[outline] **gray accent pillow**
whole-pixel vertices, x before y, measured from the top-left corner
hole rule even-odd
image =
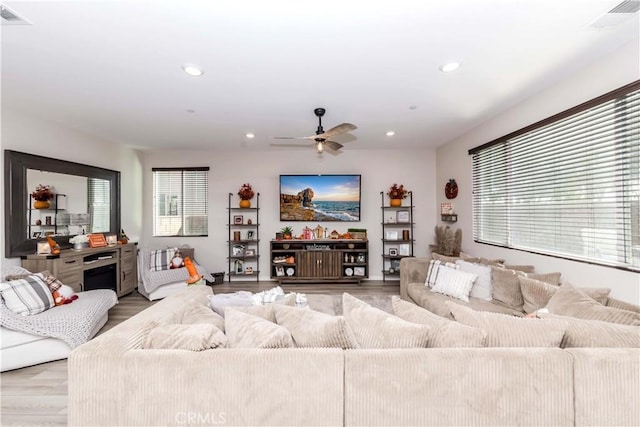
[[[486,333],[481,329],[464,325],[458,322],[452,321],[442,317],[414,304],[403,300],[398,296],[392,296],[392,307],[395,315],[409,322],[427,325],[432,328],[428,345],[428,347],[485,347]]]
[[[563,283],[554,294],[547,303],[546,307],[550,313],[589,320],[599,320],[603,321],[637,326],[640,325],[640,314],[625,310],[604,306],[591,298],[581,291],[577,289],[569,283]]]
[[[568,326],[561,344],[563,348],[577,347],[634,348],[640,348],[640,326],[624,325],[596,320],[587,320],[550,314],[539,314],[542,318],[556,319],[564,321]]]
[[[520,289],[520,285],[518,280],[518,276],[514,270],[511,270],[492,266],[492,299],[506,306],[522,312],[524,302],[523,297]]]
[[[563,322],[558,320],[516,317],[497,313],[483,312],[476,311],[467,307],[447,301],[446,303],[454,316],[455,320],[466,325],[482,329],[487,333],[486,347],[559,347],[563,338],[567,325]]]
[[[294,345],[291,335],[287,329],[271,322],[265,319],[242,312],[231,307],[225,308],[225,328],[227,337],[231,347],[242,348],[284,348],[293,347]]]
[[[474,282],[469,295],[471,297],[482,299],[488,301],[492,300],[492,274],[491,267],[480,264],[476,264],[461,260],[455,261],[460,271],[471,273],[476,275],[477,277]]]
[[[306,308],[300,308],[281,305],[279,306],[274,306],[275,317],[278,324],[284,327],[290,332],[294,342],[297,347],[303,347],[340,348],[345,349],[352,348],[350,340],[345,329],[345,321],[343,316],[333,316]]]
[[[429,338],[430,327],[426,325],[420,325],[406,321],[376,308],[344,292],[343,297],[343,314],[345,319],[350,340],[353,348],[404,348],[427,347]]]
[[[217,328],[212,324],[199,323],[193,324],[161,324],[156,321],[150,321],[145,326],[146,332],[142,344],[142,349],[177,349],[195,351],[200,351],[215,348],[222,348],[228,346],[228,339],[221,330]]]

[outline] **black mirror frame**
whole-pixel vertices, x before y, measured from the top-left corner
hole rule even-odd
[[[27,211],[29,192],[26,181],[27,169],[31,169],[108,180],[113,188],[110,203],[110,228],[109,233],[120,233],[120,172],[102,168],[56,159],[9,150],[4,150],[5,180],[5,257],[8,258],[28,255],[36,253],[36,239],[25,239],[27,227]],[[55,241],[63,247],[70,246],[68,241],[71,236],[57,236]]]

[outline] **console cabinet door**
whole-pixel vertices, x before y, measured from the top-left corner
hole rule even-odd
[[[302,278],[313,278],[334,279],[341,277],[341,265],[342,251],[300,251],[298,254],[298,276]]]
[[[118,295],[121,296],[129,293],[133,291],[137,284],[136,256],[137,248],[135,244],[128,244],[120,247],[120,282],[118,290]]]

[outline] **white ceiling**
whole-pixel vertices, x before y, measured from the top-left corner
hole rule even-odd
[[[142,148],[233,149],[266,148],[272,141],[267,136],[281,135],[296,136],[313,135],[318,124],[312,110],[317,106],[328,109],[323,121],[325,130],[345,121],[358,125],[353,142],[345,142],[345,150],[390,147],[439,146],[635,39],[639,33],[638,13],[612,29],[594,29],[590,24],[622,0],[486,0],[304,1],[300,0],[244,1],[2,1],[33,24],[1,26],[2,106],[46,118],[110,140]],[[189,77],[180,68],[185,62],[201,65],[206,73],[200,78]],[[463,63],[454,73],[443,74],[437,67],[453,59]],[[245,139],[246,132],[256,133],[256,139]],[[391,129],[397,133],[392,138],[384,135]]]

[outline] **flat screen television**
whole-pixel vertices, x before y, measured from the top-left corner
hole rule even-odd
[[[361,192],[361,175],[280,175],[280,221],[319,221],[326,222],[330,221],[351,222],[360,221]]]

